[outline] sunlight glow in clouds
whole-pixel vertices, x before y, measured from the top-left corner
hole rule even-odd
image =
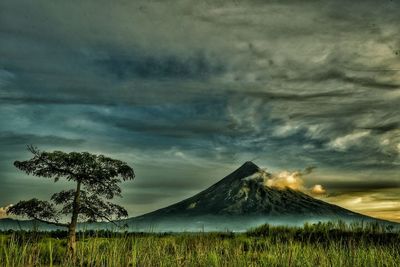
[[[8,205],[4,207],[0,207],[0,219],[2,218],[6,218],[7,216],[7,210],[14,205],[11,204],[9,205]]]
[[[297,171],[293,172],[286,171],[282,171],[275,176],[265,181],[265,185],[269,187],[276,188],[280,190],[282,190],[286,188],[289,188],[295,190],[303,190],[303,186],[304,182],[302,178],[302,173]]]
[[[321,195],[326,194],[326,190],[325,189],[322,185],[318,184],[314,185],[311,189],[311,194],[316,195]]]
[[[301,191],[308,194],[315,195],[323,195],[327,193],[325,188],[322,185],[318,184],[315,185],[310,188],[304,187],[305,181],[305,175],[309,174],[313,171],[313,167],[307,168],[303,171],[282,171],[276,174],[270,174],[264,170],[260,170],[259,172],[249,178],[252,179],[261,179],[265,186],[273,188],[280,190],[284,190],[287,188],[294,190]]]
[[[336,195],[330,196],[328,195],[321,198],[323,200],[366,215],[379,218],[400,222],[400,201],[394,196],[388,198],[388,192],[390,196],[390,194],[387,190],[383,190],[379,191],[377,190],[374,192],[365,193],[363,192],[342,194],[335,196]]]

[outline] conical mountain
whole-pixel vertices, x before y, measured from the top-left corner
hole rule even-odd
[[[371,218],[314,198],[302,192],[290,189],[276,189],[265,185],[264,181],[270,175],[251,162],[246,162],[236,170],[221,180],[205,190],[189,198],[172,205],[138,217],[128,220],[129,225],[157,224],[162,230],[166,225],[175,229],[181,227],[191,230],[195,224],[211,229],[221,229],[213,226],[222,224],[225,229],[237,230],[237,225],[241,230],[244,225],[250,226],[262,223],[287,222],[287,224],[300,223],[311,220],[315,221],[322,220],[373,220]]]

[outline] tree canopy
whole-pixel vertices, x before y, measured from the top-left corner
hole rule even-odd
[[[28,145],[28,150],[34,155],[31,159],[24,161],[15,161],[14,166],[30,175],[53,179],[56,183],[62,178],[75,183],[75,188],[59,192],[52,195],[50,201],[43,201],[35,198],[25,201],[21,201],[8,209],[8,213],[27,217],[58,226],[68,227],[70,234],[70,244],[75,243],[75,232],[78,219],[89,222],[102,221],[110,221],[128,216],[127,211],[122,207],[109,201],[116,196],[121,197],[121,190],[120,185],[121,181],[134,179],[135,175],[133,169],[124,162],[100,155],[97,155],[86,152],[72,152],[68,153],[60,151],[49,152],[41,151],[35,147]],[[71,214],[71,222],[62,224],[59,220]]]

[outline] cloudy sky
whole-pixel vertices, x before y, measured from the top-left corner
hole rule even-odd
[[[127,162],[136,170],[137,180],[123,184],[123,198],[117,201],[126,206],[131,216],[142,214],[190,196],[217,181],[249,159],[272,172],[293,171],[316,165],[314,172],[304,178],[305,188],[319,183],[328,192],[320,198],[369,215],[400,221],[400,15],[400,3],[396,1],[296,1],[292,0],[264,1],[28,1],[1,0],[0,5],[0,205],[0,217],[7,205],[32,197],[49,198],[52,193],[69,185],[25,175],[13,167],[12,161],[30,158],[26,145],[33,144],[44,150],[85,151],[104,154]]]

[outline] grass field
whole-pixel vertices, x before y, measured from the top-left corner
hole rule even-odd
[[[155,234],[96,232],[90,232],[80,233],[76,258],[67,258],[65,232],[42,233],[34,232],[3,232],[0,236],[0,266],[400,266],[400,233],[389,227],[384,227],[374,224],[363,225],[359,224],[347,225],[343,223],[323,223],[325,224],[307,225],[301,228],[275,227],[267,225],[251,230],[246,233],[203,233]]]

